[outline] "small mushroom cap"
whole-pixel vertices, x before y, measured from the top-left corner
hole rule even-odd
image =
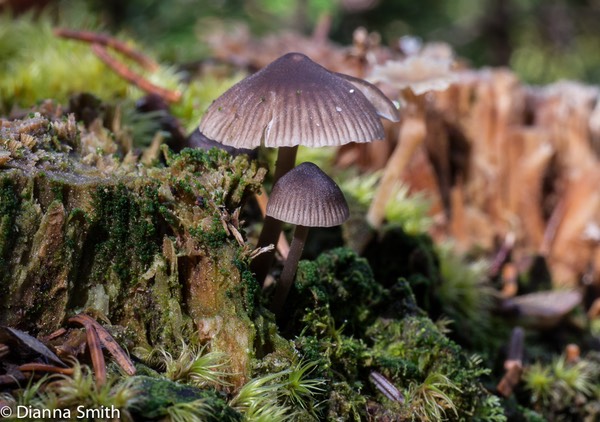
[[[549,328],[555,326],[570,312],[582,302],[582,295],[579,291],[571,290],[553,290],[530,293],[504,300],[504,307],[509,308],[514,308],[518,313],[517,318],[521,324],[541,328]]]
[[[349,211],[347,203],[342,192],[336,183],[317,166],[309,162],[304,162],[293,169],[280,178],[273,188],[267,207],[266,214],[283,222],[310,227],[330,227],[340,225],[349,218]]]
[[[203,116],[199,128],[208,137],[229,146],[252,149],[260,146],[262,141],[266,147],[292,146],[301,145],[313,147],[342,145],[351,142],[368,142],[385,138],[380,116],[394,121],[399,121],[398,111],[390,100],[375,86],[365,81],[331,72],[300,53],[287,53],[253,75],[239,82],[214,101]]]

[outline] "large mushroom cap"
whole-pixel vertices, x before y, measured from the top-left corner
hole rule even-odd
[[[343,194],[337,184],[316,165],[309,162],[304,162],[282,176],[273,188],[267,207],[266,214],[276,219],[292,224],[313,227],[328,227],[340,225],[349,217],[349,209]]]
[[[204,115],[199,127],[206,136],[224,144],[238,148],[257,148],[262,142],[268,147],[305,145],[311,147],[342,145],[351,142],[367,142],[385,138],[380,116],[398,122],[398,113],[394,105],[377,87],[362,80],[331,72],[300,53],[288,53],[253,75],[239,82],[214,101]]]

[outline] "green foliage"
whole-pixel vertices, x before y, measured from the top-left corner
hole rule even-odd
[[[290,370],[284,380],[281,392],[283,402],[296,409],[302,409],[312,415],[316,418],[316,413],[317,403],[316,399],[324,393],[325,380],[318,378],[310,378],[317,365],[317,362],[297,362]]]
[[[564,356],[560,356],[548,364],[538,362],[526,368],[523,375],[525,389],[529,392],[529,399],[535,410],[539,412],[546,417],[551,418],[555,415],[570,415],[574,418],[590,418],[598,414],[598,406],[600,406],[600,392],[597,381],[600,374],[600,365],[594,360],[584,358],[572,363],[567,362]]]
[[[458,338],[468,344],[475,345],[483,349],[495,349],[495,342],[489,343],[491,338],[495,336],[491,333],[492,323],[491,317],[494,304],[495,292],[487,277],[488,263],[483,260],[469,261],[453,253],[449,244],[437,248],[439,261],[439,265],[442,282],[436,287],[435,292],[443,311],[453,322],[452,326]],[[489,347],[484,347],[485,343],[489,344]]]
[[[407,402],[410,407],[413,419],[416,420],[429,422],[440,421],[447,418],[447,412],[454,413],[454,417],[458,417],[457,408],[453,401],[445,391],[455,390],[460,393],[458,387],[451,382],[447,377],[439,373],[430,373],[424,381],[420,384],[413,383],[408,387]]]
[[[489,371],[481,366],[481,360],[465,357],[460,347],[442,334],[428,318],[417,316],[408,316],[400,320],[390,320],[380,319],[371,326],[367,334],[374,341],[373,350],[374,364],[379,366],[378,371],[407,388],[407,396],[419,394],[418,402],[424,406],[419,410],[432,419],[437,409],[455,409],[461,415],[469,415],[475,418],[490,413],[496,404],[484,401],[489,395],[478,380]],[[444,397],[438,395],[436,388],[443,392]],[[436,408],[430,407],[433,402],[439,403]],[[433,398],[424,399],[430,392]]]
[[[29,107],[42,99],[51,98],[64,103],[71,94],[81,92],[93,92],[106,99],[121,98],[127,94],[128,84],[114,73],[107,70],[105,65],[93,54],[88,45],[80,42],[62,40],[53,35],[50,19],[43,18],[36,21],[27,16],[14,19],[9,14],[0,14],[0,55],[3,59],[0,63],[0,111],[3,115],[14,106]]]
[[[20,202],[13,182],[7,177],[3,177],[0,181],[0,296],[6,297],[6,290],[8,283],[6,280],[10,274],[6,262],[8,254],[11,250],[14,239],[13,233],[16,227],[15,222],[19,208]]]
[[[129,190],[123,183],[116,186],[100,186],[95,190],[94,207],[95,212],[92,216],[92,223],[91,230],[97,230],[99,241],[95,247],[98,262],[105,264],[96,267],[96,276],[99,282],[105,277],[104,271],[108,268],[112,269],[122,282],[130,283],[133,276],[146,270],[152,261],[154,254],[158,252],[161,239],[156,231],[159,219],[158,210],[156,206],[157,200],[156,186],[148,186],[142,195],[137,195]]]
[[[508,420],[505,414],[502,403],[499,397],[492,395],[488,395],[481,403],[479,407],[475,412],[476,417],[473,420],[476,422],[505,422]]]
[[[326,252],[313,261],[304,261],[300,263],[295,285],[295,292],[292,301],[301,313],[306,309],[322,309],[330,313],[335,324],[343,324],[352,333],[360,335],[361,329],[369,321],[373,319],[377,309],[377,304],[381,301],[384,290],[374,279],[367,261],[348,249],[340,248]]]
[[[143,96],[143,92],[118,76],[93,54],[87,43],[59,38],[53,35],[51,21],[45,14],[35,20],[29,16],[14,18],[6,14],[0,14],[0,63],[0,114],[5,114],[14,107],[30,107],[43,99],[50,98],[65,105],[71,95],[88,92],[111,104],[125,104],[118,107],[122,114],[123,122],[133,140],[140,141],[140,134],[148,142],[156,130],[155,122],[149,120],[158,116],[132,113],[131,102]],[[158,86],[182,92],[182,100],[172,107],[172,112],[188,132],[197,126],[201,116],[213,100],[241,78],[242,74],[232,76],[209,76],[184,82],[187,76],[174,67],[163,65],[155,73],[143,75],[150,81]],[[135,65],[126,59],[122,58],[130,66],[135,69]]]
[[[257,421],[294,420],[302,417],[317,418],[320,400],[323,396],[325,380],[311,377],[316,364],[312,363],[297,362],[287,369],[258,377],[247,382],[230,401],[230,406],[242,413],[247,421]]]
[[[544,405],[547,405],[552,397],[552,385],[554,381],[554,378],[551,373],[551,368],[545,366],[538,362],[528,367],[524,375],[524,379],[526,388],[531,391],[531,398],[532,402]]]
[[[242,387],[230,402],[231,407],[244,414],[246,420],[251,421],[257,421],[283,420],[291,413],[292,409],[283,405],[278,402],[277,391],[281,385],[276,382],[285,374],[279,372],[252,379]]]
[[[76,415],[79,405],[85,409],[112,408],[120,410],[122,420],[131,420],[129,409],[138,403],[138,391],[134,386],[131,378],[124,379],[118,375],[111,374],[107,383],[98,387],[90,369],[75,362],[72,375],[54,375],[50,377],[44,377],[35,382],[31,382],[24,388],[16,391],[16,400],[8,397],[9,401],[14,401],[14,405],[26,406],[36,409],[46,409],[50,410],[61,409],[69,409],[72,415]]]
[[[502,415],[498,401],[488,400],[489,394],[480,383],[480,378],[489,372],[482,367],[480,358],[467,358],[460,347],[445,336],[425,314],[417,308],[410,287],[406,280],[400,279],[388,289],[374,282],[373,275],[365,260],[345,249],[336,249],[323,254],[313,262],[302,261],[298,271],[291,320],[301,320],[300,325],[292,324],[291,331],[298,330],[295,345],[308,362],[316,363],[315,371],[326,379],[329,397],[327,413],[330,420],[349,415],[355,420],[367,418],[365,403],[373,392],[364,390],[370,371],[378,371],[404,391],[407,402],[401,405],[388,400],[381,403],[383,413],[390,412],[402,415],[406,418],[416,415],[423,420],[441,420],[442,416],[451,418],[457,415],[464,415],[481,420],[490,415]]]
[[[385,207],[385,219],[387,224],[390,228],[397,227],[401,227],[407,234],[415,235],[426,232],[431,225],[431,219],[429,216],[430,206],[430,202],[424,193],[416,193],[410,194],[408,186],[399,183],[394,190]],[[347,196],[352,198],[363,207],[367,208],[373,199],[381,176],[380,172],[352,177],[348,178],[341,183],[341,188]]]
[[[189,402],[178,402],[167,408],[167,412],[170,422],[195,422],[203,420],[207,420],[211,417],[213,410],[208,399],[199,399]]]
[[[162,347],[156,351],[160,355],[157,360],[160,367],[164,368],[164,375],[171,380],[188,384],[198,387],[204,387],[208,386],[217,387],[229,385],[226,379],[229,374],[224,370],[227,366],[227,359],[224,353],[205,351],[206,347],[201,347],[183,343],[178,357],[176,359]]]

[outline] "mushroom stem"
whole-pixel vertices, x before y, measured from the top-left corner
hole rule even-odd
[[[289,254],[280,277],[279,283],[277,283],[275,293],[271,305],[271,309],[278,318],[284,305],[290,289],[293,283],[299,261],[302,253],[309,229],[307,226],[297,225],[295,230],[293,239],[290,248]]]
[[[279,178],[289,171],[294,168],[297,154],[298,146],[293,146],[291,147],[279,147],[278,152],[273,181],[273,187]]]
[[[273,186],[285,173],[294,168],[298,146],[292,147],[279,147],[278,153],[273,181]],[[271,244],[277,245],[278,240],[282,229],[282,225],[281,221],[274,219],[270,217],[266,217],[258,241],[257,248],[265,247]],[[274,259],[274,250],[263,253],[257,257],[252,263],[251,268],[255,275],[256,281],[262,286]]]

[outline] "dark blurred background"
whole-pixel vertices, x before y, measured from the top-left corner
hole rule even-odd
[[[309,34],[320,17],[328,14],[332,18],[331,39],[343,44],[350,44],[353,30],[359,25],[380,33],[384,44],[393,45],[401,36],[412,35],[427,41],[441,40],[449,43],[474,66],[510,66],[527,82],[539,84],[551,82],[561,78],[575,79],[598,84],[600,78],[600,0],[398,0],[112,0],[0,0],[0,8],[12,8],[21,13],[34,7],[45,7],[45,13],[50,13],[63,21],[74,22],[128,35],[151,47],[162,60],[180,63],[205,57],[210,53],[200,40],[218,22],[233,25],[243,21],[255,36],[290,29]]]

